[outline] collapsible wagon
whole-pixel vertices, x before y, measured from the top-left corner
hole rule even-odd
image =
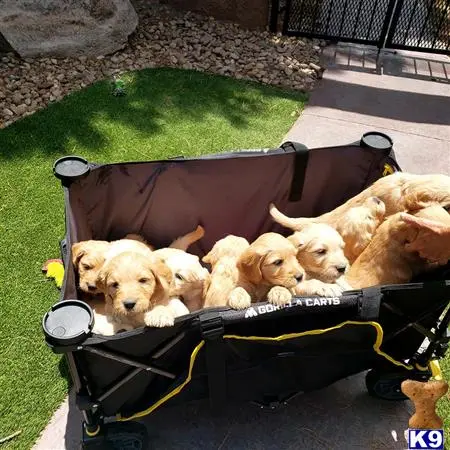
[[[243,236],[250,241],[267,231],[289,233],[269,217],[268,206],[272,201],[290,216],[315,216],[331,210],[367,187],[377,179],[398,170],[390,137],[377,133],[366,133],[359,142],[344,146],[309,150],[302,145],[288,142],[276,149],[239,151],[197,158],[96,165],[77,157],[62,158],[55,163],[54,173],[62,182],[65,197],[66,235],[61,244],[65,275],[60,301],[44,316],[43,325],[47,343],[54,352],[65,354],[76,391],[77,406],[83,413],[83,448],[123,448],[126,442],[134,448],[145,448],[147,439],[144,427],[133,420],[179,402],[209,398],[212,408],[220,408],[227,400],[256,402],[270,407],[299,393],[319,389],[347,376],[368,370],[366,378],[369,393],[385,399],[400,400],[405,398],[400,390],[400,383],[407,378],[426,380],[431,376],[434,361],[444,355],[448,340],[450,285],[448,271],[442,270],[418,282],[401,285],[380,286],[348,292],[340,298],[296,297],[282,309],[267,303],[257,303],[242,311],[235,311],[225,307],[206,309],[178,318],[172,328],[142,328],[108,337],[92,334],[92,310],[78,299],[76,274],[71,262],[71,244],[88,239],[118,239],[129,233],[139,233],[158,247],[166,246],[171,240],[201,225],[206,229],[206,235],[189,249],[200,257],[206,254],[217,240],[228,234]],[[117,421],[105,423],[105,418],[115,417]]]

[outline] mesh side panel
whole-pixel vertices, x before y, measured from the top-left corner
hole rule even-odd
[[[380,45],[386,41],[386,47],[434,51],[438,53],[450,53],[450,0],[387,0],[292,0],[287,2],[286,8],[284,30],[286,34],[314,37]]]
[[[426,49],[449,50],[450,40],[450,0],[405,0],[401,8],[396,26],[391,40],[391,44],[413,48],[416,47]]]
[[[326,36],[333,38],[344,38],[362,40],[370,42],[378,41],[380,36],[390,0],[293,0],[288,11],[288,32],[296,32]]]

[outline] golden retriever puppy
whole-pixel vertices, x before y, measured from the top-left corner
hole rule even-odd
[[[375,232],[385,218],[385,204],[377,197],[369,197],[362,205],[351,208],[343,214],[340,220],[335,224],[335,228],[342,237],[345,244],[344,252],[351,265],[368,245],[372,239]]]
[[[109,248],[110,243],[106,241],[94,240],[89,240],[76,243],[72,245],[72,262],[74,267],[78,274],[78,283],[80,290],[91,295],[95,295],[99,293],[97,286],[97,282],[98,274],[105,260],[105,255]]]
[[[377,197],[370,197],[365,200],[361,206],[356,206],[342,212],[339,220],[333,216],[328,216],[324,215],[316,218],[303,218],[293,219],[289,218],[283,214],[272,204],[270,206],[270,213],[275,221],[289,228],[300,231],[306,226],[322,223],[332,227],[341,235],[345,243],[344,253],[347,258],[352,264],[369,243],[375,231],[383,220],[385,215],[385,204]],[[292,220],[296,220],[296,226],[292,225]]]
[[[308,278],[313,278],[328,283],[333,283],[345,273],[349,265],[348,259],[345,257],[344,250],[345,244],[340,234],[331,226],[324,224],[312,224],[307,225],[300,231],[298,231],[287,238],[297,248],[297,258],[301,266],[303,267]]]
[[[72,261],[79,278],[79,286],[82,291],[91,295],[95,295],[99,293],[97,286],[97,278],[100,270],[106,259],[125,251],[137,251],[147,255],[153,250],[153,246],[148,243],[141,235],[135,234],[128,234],[122,239],[110,242],[109,241],[91,240],[78,242],[72,245]],[[171,248],[178,248],[185,251],[190,245],[200,239],[204,235],[204,231],[203,227],[199,226],[195,230],[174,240],[170,245]]]
[[[407,250],[406,245],[414,240],[418,232],[416,228],[404,222],[401,213],[397,213],[388,218],[377,230],[371,242],[350,268],[344,278],[352,288],[357,289],[378,285],[405,283],[410,281],[416,275],[433,268],[433,264],[423,259],[417,254]],[[437,204],[414,212],[416,216],[439,221],[450,224],[450,216],[446,210]]]
[[[105,260],[107,253],[111,248],[111,242],[100,240],[88,240],[76,243],[72,245],[72,262],[78,274],[79,282],[79,287],[82,291],[91,295],[97,295],[99,292],[96,285],[98,274]],[[132,248],[136,245],[141,249],[143,244],[148,245],[140,235],[134,234],[129,234],[123,239],[118,241],[114,241],[116,248]],[[125,244],[116,244],[122,241],[125,241]],[[134,242],[140,242],[137,244]]]
[[[240,256],[249,246],[249,242],[244,238],[232,235],[229,235],[224,238],[216,242],[210,252],[202,258],[203,262],[210,264],[212,269],[210,277],[205,285],[204,294],[204,307],[210,307],[227,306],[230,294],[237,285],[239,277],[239,271],[237,267],[237,261]],[[229,306],[235,309],[240,309],[239,305],[229,304]]]
[[[114,324],[115,329],[128,330],[143,326],[162,327],[173,325],[175,317],[179,315],[178,310],[180,300],[175,305],[170,302],[170,285],[172,281],[172,273],[168,266],[159,259],[137,252],[129,251],[120,253],[107,260],[100,271],[98,279],[98,284],[105,297],[105,313],[107,317],[107,321]]]
[[[304,224],[312,220],[332,225],[338,224],[341,219],[351,208],[363,206],[370,197],[376,197],[384,203],[386,217],[399,212],[412,211],[423,208],[428,205],[437,204],[447,208],[450,206],[450,177],[442,174],[419,175],[401,172],[397,172],[391,175],[381,178],[363,191],[332,211],[315,218],[290,218],[279,212],[272,204],[270,213],[277,222],[291,229],[296,230]]]
[[[287,238],[294,246],[297,250],[297,260],[305,271],[305,280],[294,288],[293,292],[298,295],[311,295],[330,296],[332,297],[341,295],[344,287],[336,283],[344,275],[348,268],[349,263],[344,253],[344,241],[338,232],[332,227],[326,224],[314,223],[303,226],[301,231],[296,232]]]
[[[181,250],[173,248],[164,248],[153,252],[153,257],[159,259],[169,267],[172,273],[173,279],[170,288],[170,297],[174,297],[178,298],[185,304],[189,311],[195,311],[203,308],[203,295],[205,284],[210,276],[208,270],[201,265],[198,257]]]
[[[305,272],[298,262],[296,256],[297,250],[288,239],[277,233],[265,233],[256,239],[238,258],[237,267],[239,272],[237,286],[230,294],[228,303],[236,308],[243,309],[247,307],[253,302],[266,300],[276,305],[284,305],[292,299],[292,290],[304,279]]]

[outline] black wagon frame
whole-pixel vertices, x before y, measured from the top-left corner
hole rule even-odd
[[[405,285],[382,286],[347,292],[340,298],[298,297],[282,308],[266,303],[258,303],[243,311],[234,311],[227,308],[209,308],[178,318],[173,327],[157,329],[144,328],[108,337],[90,334],[80,342],[62,345],[46,336],[46,342],[53,351],[65,355],[76,392],[76,403],[83,416],[83,449],[124,448],[132,442],[135,448],[146,448],[148,441],[145,428],[135,420],[164,406],[208,397],[214,411],[221,408],[229,399],[254,402],[271,410],[302,392],[319,389],[346,376],[367,370],[366,383],[370,394],[389,400],[405,399],[400,390],[401,381],[408,378],[424,380],[440,373],[435,361],[443,357],[449,343],[448,328],[450,321],[450,279],[448,267],[427,277]],[[399,170],[389,137],[375,134],[375,140],[364,140],[345,146],[310,151],[300,144],[288,142],[273,150],[254,150],[215,155],[190,160],[178,159],[154,163],[148,170],[153,183],[152,166],[161,177],[163,167],[179,169],[187,160],[201,167],[201,174],[228,163],[249,168],[251,164],[287,165],[280,168],[280,173],[290,172],[277,182],[283,186],[280,201],[299,206],[308,194],[308,171],[322,152],[324,158],[349,158],[353,165],[348,171],[362,171],[356,178],[365,174],[364,179],[350,190],[343,189],[344,200],[378,178]],[[131,163],[107,165],[88,164],[89,170],[81,174],[59,175],[64,189],[66,208],[66,236],[61,242],[61,252],[66,270],[60,303],[77,296],[75,273],[71,264],[71,244],[84,236],[72,224],[78,200],[71,198],[81,189],[108,189],[107,177],[114,171],[123,175],[137,168]],[[260,226],[282,232],[278,226],[267,222]],[[146,163],[137,163],[139,171],[146,170]],[[263,381],[257,385],[252,381],[256,375]]]

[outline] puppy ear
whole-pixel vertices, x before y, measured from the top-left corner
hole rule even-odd
[[[72,250],[71,248],[72,254],[72,262],[75,267],[77,267],[80,260],[86,253],[86,249],[84,243],[85,242],[79,242],[72,245]]]
[[[434,221],[420,217],[416,217],[416,216],[405,213],[402,213],[401,216],[402,220],[406,223],[410,225],[419,229],[427,229],[433,231],[440,227],[440,223],[439,222],[437,223]]]
[[[300,237],[298,233],[295,233],[291,235],[286,238],[293,244],[297,251],[301,249],[306,245],[306,241]]]
[[[103,266],[98,273],[96,283],[98,289],[105,294],[106,294],[106,287],[108,275],[108,272],[107,267]]]
[[[152,303],[156,305],[160,304],[164,304],[168,298],[169,294],[170,287],[173,278],[172,273],[169,267],[162,261],[158,259],[154,259],[151,264],[151,270],[155,278],[155,289],[151,299]]]
[[[209,264],[212,264],[214,259],[214,250],[212,249],[211,251],[204,256],[203,255],[202,262]]]
[[[254,247],[250,246],[248,249],[243,252],[239,259],[237,263],[238,270],[243,273],[246,278],[253,284],[260,284],[263,278],[261,270],[261,264],[263,260],[265,255],[260,253]]]

